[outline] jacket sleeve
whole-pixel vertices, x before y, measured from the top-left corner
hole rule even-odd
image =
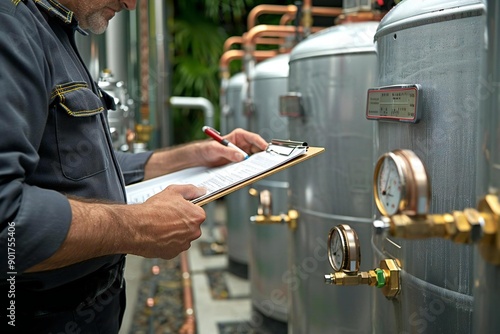
[[[25,22],[19,22],[13,14],[12,8],[6,8],[6,3],[12,3],[4,1],[0,7],[0,102],[0,132],[2,136],[0,142],[0,276],[2,280],[8,272],[21,273],[30,267],[48,258],[58,249],[65,239],[71,223],[72,216],[69,201],[64,195],[58,192],[30,185],[27,180],[36,168],[39,160],[38,151],[48,114],[49,95],[45,92],[51,91],[46,79],[48,68],[42,49],[39,34]]]
[[[145,165],[148,159],[149,159],[153,152],[144,152],[132,154],[133,153],[115,152],[116,156],[124,177],[125,183],[127,185],[142,181],[144,178],[144,171]]]

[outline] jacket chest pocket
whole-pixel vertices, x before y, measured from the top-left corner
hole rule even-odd
[[[55,120],[56,142],[62,172],[65,177],[72,180],[81,180],[104,171],[109,167],[110,153],[107,138],[107,126],[105,121],[104,108],[100,99],[90,90],[85,82],[74,82],[57,86],[51,97]]]

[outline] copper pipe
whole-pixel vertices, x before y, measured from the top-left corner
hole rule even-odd
[[[286,13],[282,15],[279,22],[279,25],[287,25],[291,22],[295,20],[295,15],[293,15],[289,13]]]
[[[245,51],[241,50],[229,50],[224,52],[220,59],[219,64],[219,68],[221,73],[221,77],[227,79],[229,78],[229,63],[234,60],[239,59],[243,59],[245,55]],[[262,50],[253,51],[252,56],[258,61],[264,60],[275,56],[279,53],[275,50],[270,50],[266,51]]]
[[[223,46],[223,51],[225,52],[231,49],[231,46],[235,44],[242,44],[243,42],[243,37],[241,36],[232,36],[228,38],[227,38]]]
[[[148,0],[140,0],[139,5],[139,12],[140,20],[139,24],[140,36],[140,81],[141,101],[143,105],[148,105],[149,99],[149,32],[148,4]]]
[[[281,14],[289,13],[291,14],[296,13],[297,9],[296,6],[292,5],[285,6],[279,5],[268,5],[262,4],[264,5],[259,5],[254,7],[250,12],[247,18],[247,29],[250,30],[255,26],[257,21],[257,17],[263,14]]]
[[[244,40],[244,36],[232,36],[227,39],[224,43],[223,50],[225,52],[231,49],[232,46],[236,44],[243,44]],[[285,40],[282,38],[258,38],[255,43],[255,44],[260,45],[281,45],[285,43]]]
[[[297,7],[293,5],[282,6],[280,5],[258,5],[251,10],[248,16],[247,21],[247,29],[251,29],[256,26],[257,17],[263,14],[277,14],[282,15],[287,14],[292,15],[296,15]],[[339,7],[318,7],[310,6],[310,11],[312,16],[330,16],[335,17],[339,15],[343,12],[343,9]]]
[[[301,33],[305,30],[303,27],[286,26],[266,25],[258,25],[251,29],[245,34],[244,39],[244,44],[247,51],[252,51],[255,47],[255,41],[257,37],[268,36],[273,36],[286,37],[296,33],[297,31]],[[310,31],[315,32],[325,29],[322,27],[312,27]]]
[[[180,255],[180,260],[182,279],[183,285],[184,299],[184,303],[185,321],[179,331],[180,334],[196,334],[196,322],[194,310],[193,300],[192,287],[187,256],[187,252],[182,252]]]
[[[305,36],[309,36],[311,32],[311,28],[313,24],[312,9],[312,0],[304,0],[302,10],[302,25],[304,28],[304,34]]]
[[[387,12],[374,12],[368,11],[370,12],[358,12],[348,13],[340,15],[336,18],[335,23],[337,25],[348,23],[358,22],[375,21],[381,21]]]

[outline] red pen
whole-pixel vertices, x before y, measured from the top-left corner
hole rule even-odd
[[[244,157],[246,160],[249,156],[247,153],[232,143],[222,137],[219,132],[211,127],[207,126],[203,126],[202,130],[203,130],[204,133],[223,145],[226,146],[233,148],[239,151]]]

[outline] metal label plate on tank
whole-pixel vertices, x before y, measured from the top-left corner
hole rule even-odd
[[[297,92],[288,92],[287,94],[279,97],[279,111],[280,115],[286,117],[295,118],[302,117],[304,114],[301,101],[302,97],[301,93]]]
[[[394,85],[368,89],[367,99],[366,118],[372,120],[390,121],[416,123],[420,120],[421,115],[420,110],[421,86],[417,84],[413,84],[411,85]]]

